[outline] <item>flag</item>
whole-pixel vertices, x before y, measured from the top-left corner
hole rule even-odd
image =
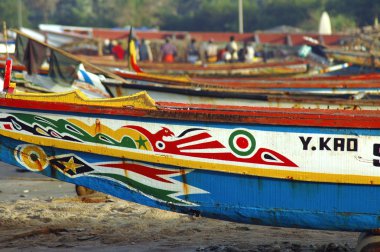
[[[132,68],[135,72],[139,73],[143,72],[142,71],[137,64],[136,57],[136,50],[134,41],[132,38],[132,27],[130,27],[130,30],[128,40],[128,49],[129,65],[129,69],[132,70]]]
[[[136,59],[136,50],[134,40],[130,40],[129,45],[129,63],[132,68],[135,72],[142,72],[142,71],[137,64]]]

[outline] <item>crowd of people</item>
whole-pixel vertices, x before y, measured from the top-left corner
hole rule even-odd
[[[176,45],[172,42],[170,38],[166,38],[164,43],[160,46],[158,55],[153,55],[150,42],[144,39],[140,41],[134,38],[137,58],[138,61],[151,61],[155,60],[168,63],[179,61],[185,61],[191,63],[195,63],[200,62],[204,64],[220,62],[227,62],[231,63],[236,62],[244,62],[249,63],[254,61],[255,51],[252,42],[245,42],[240,49],[233,35],[231,36],[228,43],[223,47],[218,46],[212,38],[207,41],[201,42],[197,42],[195,38],[191,39],[186,49],[185,58],[179,59]],[[124,44],[124,48],[120,41],[106,41],[104,48],[104,54],[112,54],[117,61],[125,60],[128,53],[127,50],[128,46]]]
[[[234,36],[231,36],[229,41],[224,48],[218,48],[218,46],[213,39],[209,39],[207,42],[203,42],[198,48],[196,45],[196,40],[192,39],[187,49],[187,62],[194,63],[200,61],[204,63],[227,62],[248,62],[246,63],[253,62],[254,58],[254,49],[253,44],[245,41],[243,47],[239,48]]]

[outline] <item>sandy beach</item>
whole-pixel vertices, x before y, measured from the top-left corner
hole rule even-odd
[[[0,163],[0,251],[36,251],[66,250],[75,251],[184,251],[334,251],[353,251],[358,237],[359,233],[322,231],[258,226],[254,225],[247,225],[184,215],[146,207],[100,194],[89,198],[77,198],[73,185],[50,179],[36,174],[21,172],[17,172],[15,167]]]

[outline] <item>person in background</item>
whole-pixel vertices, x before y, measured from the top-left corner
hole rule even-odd
[[[252,63],[254,60],[255,51],[253,46],[252,43],[248,42],[245,42],[244,46],[245,62],[248,63]]]
[[[161,57],[162,61],[167,63],[171,63],[175,61],[175,58],[177,54],[177,50],[175,46],[174,45],[170,43],[170,39],[168,38],[165,39],[165,45],[164,43],[161,47]]]
[[[226,50],[230,53],[228,54],[226,52],[226,56],[228,55],[228,57],[226,57],[225,58],[226,61],[231,62],[236,62],[238,59],[238,47],[236,41],[235,43],[235,38],[234,36],[230,36],[230,41],[226,46]]]
[[[151,62],[153,60],[152,53],[149,42],[144,39],[142,39],[140,44],[139,51],[140,61],[149,61]]]
[[[249,63],[253,62],[254,58],[254,49],[250,42],[246,42],[248,41],[244,42],[244,47],[239,50],[238,55],[239,62],[242,62]]]
[[[113,44],[115,44],[112,48],[112,54],[113,54],[115,59],[118,60],[123,60],[124,58],[124,53],[125,53],[123,48],[122,47],[120,42],[116,41],[117,42]]]
[[[227,62],[232,62],[232,57],[231,53],[228,49],[228,46],[226,46],[222,53],[222,56],[221,56],[224,61]]]
[[[202,64],[202,65],[206,65],[207,63],[206,53],[207,47],[207,43],[209,42],[203,41],[200,46],[199,51],[199,57]]]
[[[245,62],[245,48],[243,47],[239,49],[238,54],[238,61],[241,62]]]
[[[220,62],[225,61],[225,57],[226,49],[224,48],[222,48],[218,50],[217,58],[217,62],[218,61]]]
[[[105,39],[103,45],[103,53],[104,55],[108,55],[112,54],[112,44],[110,40],[109,39]]]
[[[194,63],[198,61],[199,59],[199,52],[197,48],[196,47],[196,40],[193,38],[188,46],[187,51],[187,61],[191,63]]]
[[[218,52],[218,48],[216,44],[214,44],[214,41],[211,37],[211,40],[210,38],[206,47],[206,58],[208,63],[213,63],[217,62],[218,58],[217,56]]]

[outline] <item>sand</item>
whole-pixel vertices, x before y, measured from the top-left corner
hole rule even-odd
[[[0,163],[0,250],[9,251],[31,250],[46,251],[56,250],[85,251],[179,251],[183,252],[190,251],[353,251],[359,234],[350,232],[337,232],[257,226],[189,216],[146,207],[103,195],[96,195],[91,198],[77,198],[73,185],[53,180],[36,174],[15,172],[17,168]]]

